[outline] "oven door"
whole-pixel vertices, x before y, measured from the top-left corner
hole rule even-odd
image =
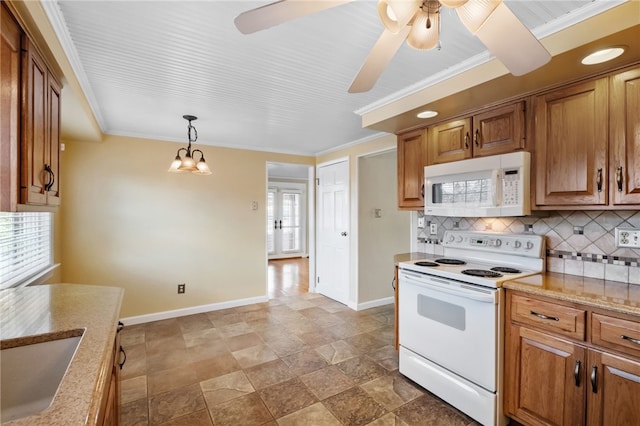
[[[400,345],[491,392],[497,392],[498,358],[499,307],[500,290],[488,288],[409,271],[401,270],[399,280],[399,337]]]

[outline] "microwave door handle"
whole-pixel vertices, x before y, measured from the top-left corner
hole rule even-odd
[[[492,172],[491,180],[493,188],[492,195],[492,202],[493,206],[497,207],[501,205],[502,201],[502,181],[501,183],[502,169],[494,169]]]

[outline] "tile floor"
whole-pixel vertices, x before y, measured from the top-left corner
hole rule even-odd
[[[279,297],[263,303],[126,327],[122,333],[122,343],[127,353],[127,361],[122,371],[121,425],[234,425],[377,425],[477,425],[474,421],[402,376],[398,372],[398,356],[393,346],[393,305],[356,312],[319,294],[305,293],[299,295]]]

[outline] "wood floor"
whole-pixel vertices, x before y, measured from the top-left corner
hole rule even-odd
[[[309,292],[309,258],[292,258],[288,259],[268,260],[268,295],[270,299],[286,296],[300,295]]]

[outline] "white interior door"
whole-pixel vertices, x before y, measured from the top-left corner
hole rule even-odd
[[[267,201],[267,251],[270,259],[300,256],[305,254],[306,250],[305,228],[306,220],[306,204],[304,188],[299,188],[277,185],[268,188]]]
[[[349,292],[349,173],[347,160],[318,168],[318,180],[317,259],[317,277],[316,288],[318,292],[344,304],[348,304]]]

